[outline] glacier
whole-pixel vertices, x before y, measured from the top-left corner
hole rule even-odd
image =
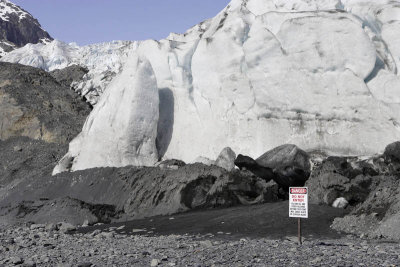
[[[158,158],[155,140],[157,136],[157,125],[159,114],[159,98],[157,84],[151,65],[147,59],[136,54],[135,53],[126,65],[120,75],[113,80],[108,88],[85,122],[82,132],[70,143],[68,152],[61,160],[54,170],[53,175],[66,169],[77,170],[101,166],[114,166],[119,167],[129,165],[152,165]],[[132,83],[126,83],[128,79]]]
[[[129,53],[135,50],[138,42],[130,41],[116,41],[105,43],[95,44],[81,47],[74,43],[68,44],[58,40],[36,44],[28,44],[21,48],[15,50],[10,53],[6,53],[1,60],[2,61],[32,66],[48,71],[52,71],[56,69],[61,69],[73,65],[80,65],[88,68],[89,72],[85,77],[83,81],[71,85],[75,91],[83,96],[93,105],[95,105],[106,88],[115,77],[117,73],[120,73]]]
[[[103,166],[152,165],[159,160],[173,158],[191,162],[200,156],[215,159],[223,148],[230,147],[236,152],[256,157],[275,146],[290,143],[309,151],[322,151],[331,155],[371,155],[382,151],[387,144],[400,139],[400,78],[397,69],[400,63],[400,2],[384,0],[234,0],[215,17],[196,25],[183,34],[172,33],[163,40],[129,41],[118,41],[81,47],[56,41],[46,44],[28,45],[7,54],[0,60],[29,65],[50,70],[77,64],[87,67],[89,71],[82,82],[71,86],[95,106],[80,135],[71,142],[69,151],[53,173]]]

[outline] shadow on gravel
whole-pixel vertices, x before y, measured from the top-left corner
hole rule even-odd
[[[234,207],[232,208],[218,209],[195,211],[167,216],[160,216],[144,219],[106,225],[98,225],[79,229],[78,232],[83,233],[88,233],[96,230],[105,231],[115,231],[116,233],[132,235],[147,235],[151,236],[177,234],[202,235],[211,234],[218,238],[227,239],[233,239],[245,237],[256,238],[283,239],[289,236],[297,236],[297,219],[288,217],[288,201],[262,204],[258,205]],[[339,238],[343,236],[329,227],[335,217],[343,217],[347,212],[342,209],[336,209],[328,206],[316,205],[309,205],[309,219],[302,219],[303,235],[307,239],[330,238]]]

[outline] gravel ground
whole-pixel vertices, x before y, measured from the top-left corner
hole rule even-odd
[[[258,239],[243,238],[234,240],[215,236],[199,235],[195,236],[183,235],[155,236],[131,235],[116,234],[113,229],[109,232],[102,232],[98,230],[86,234],[78,233],[73,235],[64,233],[70,228],[67,224],[59,227],[55,225],[34,225],[0,230],[0,266],[12,266],[16,265],[27,266],[322,266],[400,266],[400,244],[383,240],[368,240],[356,238],[349,236],[339,239],[319,240],[305,240],[302,246],[296,245],[296,238],[290,237],[280,240]]]

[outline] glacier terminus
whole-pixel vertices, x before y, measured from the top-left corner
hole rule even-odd
[[[171,34],[163,40],[129,41],[118,41],[81,47],[56,40],[44,43],[30,44],[5,54],[0,60],[33,66],[48,70],[60,69],[75,64],[84,66],[90,70],[81,82],[72,84],[73,88],[90,102],[94,107],[81,132],[70,144],[69,151],[55,169],[54,173],[109,166],[150,166],[162,159],[180,159],[190,163],[200,156],[215,159],[223,148],[230,147],[236,152],[256,157],[274,147],[287,143],[294,144],[307,151],[321,151],[330,155],[369,155],[383,151],[386,144],[400,139],[400,77],[398,71],[400,64],[400,2],[383,0],[234,0],[216,16],[193,27],[183,34]]]

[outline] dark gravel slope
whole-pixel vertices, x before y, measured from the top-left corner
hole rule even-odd
[[[26,136],[34,139],[63,144],[66,144],[79,133],[84,122],[91,110],[90,106],[68,87],[59,83],[55,78],[48,73],[39,69],[18,64],[0,62],[0,139],[5,140],[13,136]]]

